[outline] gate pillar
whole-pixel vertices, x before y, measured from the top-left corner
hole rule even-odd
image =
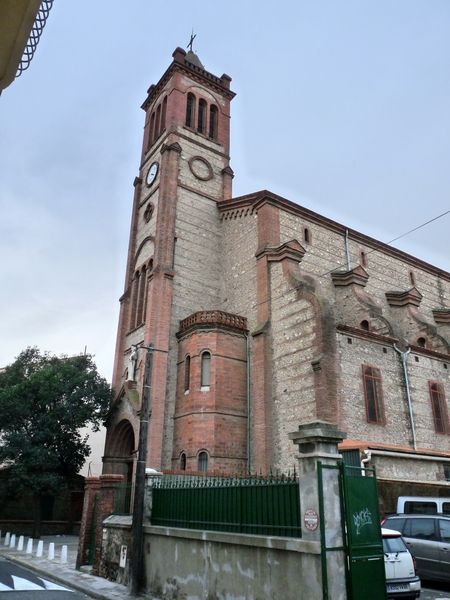
[[[84,501],[79,536],[79,542],[76,563],[76,568],[79,569],[81,565],[87,564],[92,557],[88,557],[88,552],[90,548],[92,533],[92,528],[96,528],[96,524],[93,521],[95,517],[95,504],[96,498],[100,489],[100,477],[85,477]]]
[[[346,559],[342,527],[342,514],[339,463],[342,457],[338,452],[338,445],[346,435],[337,429],[334,424],[324,421],[315,421],[298,426],[298,430],[289,434],[290,439],[298,446],[299,452],[298,456],[302,537],[305,541],[313,541],[321,543],[321,555],[308,555],[311,562],[309,573],[316,578],[318,589],[318,599],[321,587],[323,591],[322,600],[345,600],[347,596],[345,563]]]

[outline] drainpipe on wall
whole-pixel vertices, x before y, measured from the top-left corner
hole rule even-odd
[[[361,468],[366,469],[371,459],[371,451],[369,450],[364,450],[363,453],[365,456],[365,458],[362,458],[360,462],[361,462]],[[364,470],[362,473],[363,477],[365,474]]]
[[[349,247],[349,242],[348,229],[346,229],[345,232],[345,248],[347,264],[347,270],[350,271],[351,269],[351,261]]]
[[[247,469],[249,474],[251,471],[251,451],[250,436],[251,432],[250,401],[250,342],[249,333],[246,333],[246,351],[247,369],[246,384],[247,406]]]
[[[397,348],[397,347],[394,343],[394,348],[399,354],[401,358],[403,369],[404,378],[406,389],[407,398],[409,415],[411,427],[412,435],[413,449],[417,450],[415,430],[414,419],[412,409],[412,403],[410,390],[409,379],[407,368],[407,358],[411,350],[409,347],[407,351],[403,352]]]

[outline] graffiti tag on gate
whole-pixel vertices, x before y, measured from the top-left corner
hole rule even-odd
[[[356,530],[356,534],[359,535],[361,530],[364,526],[372,524],[372,516],[370,511],[367,507],[359,512],[353,514],[353,519]]]

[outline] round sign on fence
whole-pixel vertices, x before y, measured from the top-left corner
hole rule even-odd
[[[315,531],[318,527],[319,519],[318,513],[313,509],[310,508],[305,511],[304,516],[304,522],[305,528],[311,531]]]

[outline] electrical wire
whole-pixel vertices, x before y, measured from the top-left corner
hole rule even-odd
[[[450,210],[447,210],[439,215],[427,221],[400,235],[385,243],[387,246],[398,240],[405,237],[410,234],[449,214],[450,214]],[[255,308],[270,301],[274,301],[286,295],[283,293],[278,296],[271,296],[271,297],[251,305],[251,308]],[[322,278],[328,275],[345,266],[343,263],[340,263],[332,269],[322,274],[314,275],[319,278]],[[371,274],[371,279],[376,279],[382,283],[386,283],[386,280],[379,277],[374,276]],[[374,252],[379,251],[379,249],[372,249],[366,253],[366,257]],[[335,256],[332,252],[325,250],[326,253]]]

